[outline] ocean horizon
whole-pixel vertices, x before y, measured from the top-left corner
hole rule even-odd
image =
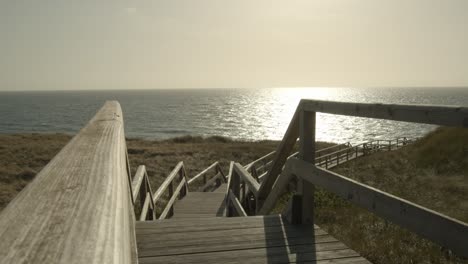
[[[260,140],[281,140],[300,99],[315,99],[347,102],[405,104],[420,104],[468,106],[468,88],[427,88],[316,88],[202,89],[114,90],[36,91],[0,91],[0,134],[27,133],[60,133],[75,134],[85,125],[106,100],[118,100],[123,108],[126,134],[128,138],[165,139],[189,135],[206,137],[213,136],[221,136],[239,140],[253,141]],[[337,143],[348,142],[357,143],[374,139],[392,139],[398,137],[419,137],[433,130],[435,126],[375,119],[341,116],[319,113],[317,117],[317,140]]]

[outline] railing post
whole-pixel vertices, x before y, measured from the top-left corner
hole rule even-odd
[[[218,177],[215,182],[217,188],[218,187],[221,185],[221,178],[220,180],[221,175],[219,171],[219,169],[216,165],[215,170],[215,176],[213,177]]]
[[[179,193],[179,200],[183,198],[184,197],[185,197],[187,189],[186,184],[182,188]],[[178,175],[179,173],[179,182],[182,182],[184,179],[184,167],[183,167],[179,170]]]
[[[169,200],[173,195],[173,182],[172,180],[168,187],[169,196]],[[173,205],[172,205],[169,211],[168,216],[172,217],[174,213],[173,212]]]
[[[300,159],[311,163],[315,165],[315,133],[316,113],[302,110],[300,113],[300,117],[299,136],[300,140],[299,153]],[[309,224],[313,223],[313,216],[314,194],[314,185],[302,179],[298,179],[298,193],[302,195],[302,199],[301,208],[302,206],[301,215],[303,224]],[[292,216],[293,220],[296,216]]]
[[[143,177],[143,183],[141,185],[139,193],[140,201],[140,208],[142,211],[143,207],[146,197],[148,191],[147,186],[145,182],[145,180]]]
[[[233,169],[231,174],[231,178],[229,187],[232,194],[239,199],[240,193],[240,177],[236,171],[237,170]],[[233,207],[231,202],[230,201],[229,196],[228,198],[229,202],[227,203],[229,204],[228,209],[228,216],[233,217],[231,216],[236,216],[235,212],[236,212]]]

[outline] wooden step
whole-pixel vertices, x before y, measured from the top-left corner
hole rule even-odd
[[[223,217],[217,217],[186,219],[171,219],[148,222],[136,222],[136,233],[138,245],[139,263],[291,263],[302,262],[325,263],[370,263],[357,253],[318,227],[311,225],[290,225],[279,215],[272,216],[238,217],[227,218]]]
[[[183,199],[177,202],[174,206],[174,214],[173,219],[182,218],[188,218],[211,217],[221,217],[224,215],[225,203],[225,193],[217,192],[189,192]]]

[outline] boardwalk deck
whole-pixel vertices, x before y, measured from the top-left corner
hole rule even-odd
[[[222,217],[214,217],[186,219],[171,219],[152,222],[137,222],[136,227],[138,246],[139,263],[291,263],[303,262],[316,263],[370,263],[357,253],[316,226],[308,225],[290,225],[279,215],[267,216],[234,217],[230,218]]]

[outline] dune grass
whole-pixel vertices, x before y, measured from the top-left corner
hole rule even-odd
[[[214,162],[219,161],[224,172],[228,173],[228,165],[231,160],[244,164],[256,159],[270,152],[276,148],[278,142],[272,141],[241,142],[218,136],[205,138],[193,136],[186,136],[165,140],[127,139],[127,146],[133,175],[139,165],[145,165],[154,191],[158,187],[179,161],[183,161],[189,178],[194,176]],[[35,134],[28,134],[0,135],[0,210],[6,206],[60,150],[72,137],[71,135],[59,134]]]

